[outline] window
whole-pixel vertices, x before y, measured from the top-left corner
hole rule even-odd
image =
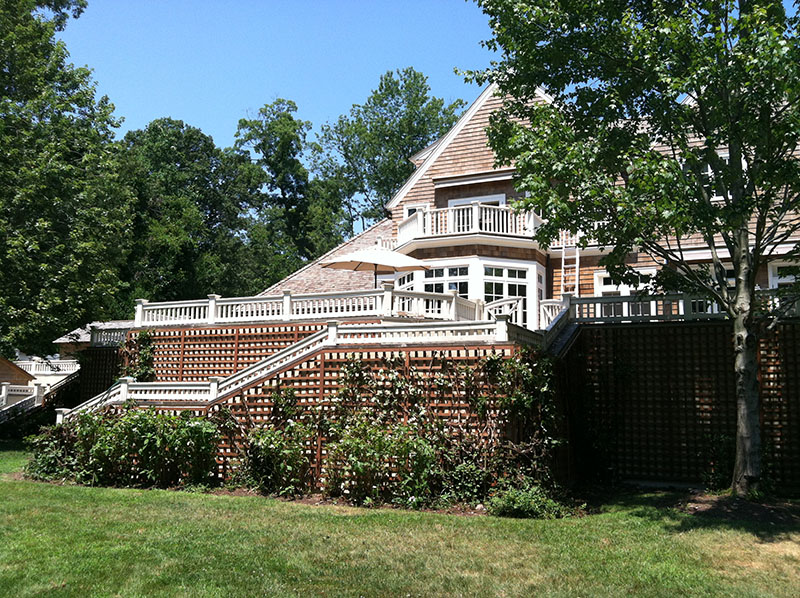
[[[716,181],[714,177],[714,172],[709,164],[705,164],[701,169],[701,181],[705,191],[711,199],[720,200],[724,198],[724,192],[723,187],[720,181]],[[729,158],[727,155],[720,155],[720,157],[725,164],[728,164]],[[689,174],[689,166],[685,164],[683,168],[685,173]]]
[[[452,291],[456,291],[458,295],[464,298],[468,298],[469,293],[468,270],[468,266],[453,266],[451,267],[433,268],[425,271],[425,278],[424,291],[432,293],[442,293]]]
[[[484,283],[485,295],[484,299],[487,303],[498,300],[504,298],[504,284],[501,282],[491,282],[487,281]]]
[[[477,196],[448,200],[448,207],[452,207],[468,205],[474,202],[477,202],[486,205],[506,205],[506,194],[494,194],[496,195]]]
[[[492,266],[484,266],[484,299],[487,303],[505,298],[518,297],[522,298],[521,320],[514,321],[514,323],[524,327],[527,323],[527,270],[523,269],[507,268]]]
[[[793,269],[800,267],[800,263],[796,264],[791,264],[787,262],[781,262],[779,263],[770,263],[768,268],[769,282],[769,287],[774,289],[787,287],[793,285],[796,280],[796,276],[793,272]]]
[[[398,289],[403,290],[408,290],[413,287],[414,279],[414,274],[415,273],[411,272],[401,276],[397,280],[397,285]]]
[[[650,276],[655,275],[655,270],[641,270],[638,282],[632,285],[618,284],[605,272],[595,272],[595,295],[601,297],[618,297],[634,295],[639,291],[646,289]],[[626,313],[630,316],[651,316],[651,301],[633,302],[614,301],[601,303],[601,317],[614,318],[623,317]]]
[[[418,204],[414,205],[409,205],[404,207],[404,216],[406,219],[410,217],[416,213],[424,211],[426,206],[423,204]]]

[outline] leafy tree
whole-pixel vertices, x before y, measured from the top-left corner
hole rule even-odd
[[[10,355],[15,347],[30,352],[49,353],[51,340],[69,328],[110,313],[112,298],[121,286],[117,270],[125,255],[120,242],[129,220],[126,194],[119,180],[116,153],[111,142],[117,122],[107,98],[97,99],[89,70],[69,64],[65,45],[55,39],[55,32],[63,28],[70,14],[78,16],[86,4],[81,0],[0,0],[0,352]]]
[[[415,169],[407,159],[447,132],[455,123],[464,104],[461,99],[448,104],[443,99],[430,96],[430,87],[424,75],[410,67],[395,72],[389,71],[382,75],[377,89],[372,92],[363,105],[354,104],[348,115],[343,115],[334,123],[323,126],[315,156],[316,168],[323,178],[339,182],[347,215],[349,233],[353,233],[354,223],[360,219],[362,227],[384,216],[384,206]]]
[[[541,209],[549,221],[536,233],[540,243],[551,243],[559,229],[586,230],[594,223],[604,223],[591,234],[602,246],[612,248],[602,261],[617,280],[632,282],[635,275],[623,260],[630,252],[641,251],[665,265],[651,282],[655,288],[700,292],[721,304],[733,321],[738,420],[736,461],[731,488],[739,495],[756,489],[761,475],[758,383],[756,353],[762,326],[780,316],[798,295],[791,288],[778,306],[764,315],[756,297],[756,273],[774,255],[777,244],[790,243],[789,257],[796,260],[800,182],[800,166],[795,155],[800,137],[800,49],[797,38],[797,12],[787,14],[781,1],[693,0],[689,1],[545,0],[479,0],[494,30],[488,46],[501,52],[501,59],[489,71],[472,74],[477,81],[493,80],[508,97],[504,111],[493,119],[489,138],[500,163],[516,164],[519,188],[531,193],[520,207]],[[696,236],[711,248],[711,267],[693,266],[684,256],[684,239]],[[536,102],[537,84],[554,96],[554,103]],[[733,270],[733,286],[729,286],[728,268]]]
[[[133,191],[133,223],[128,237],[130,244],[129,256],[121,275],[131,286],[123,299],[121,307],[128,309],[136,297],[166,300],[198,298],[213,292],[230,296],[254,291],[245,270],[240,267],[247,258],[247,230],[250,224],[248,212],[260,206],[262,199],[260,188],[263,182],[262,172],[237,152],[218,148],[211,137],[179,120],[164,118],[151,122],[145,129],[128,132],[123,141],[125,151],[124,176]]]
[[[294,271],[304,263],[337,245],[342,240],[341,215],[341,200],[336,185],[327,180],[312,179],[303,161],[309,150],[307,135],[312,123],[295,118],[298,106],[290,100],[279,99],[260,108],[256,118],[239,120],[235,148],[261,169],[265,190],[264,200],[255,215],[252,249],[261,266],[260,279],[269,284]]]

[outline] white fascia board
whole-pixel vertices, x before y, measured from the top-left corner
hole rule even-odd
[[[684,249],[683,254],[683,260],[689,262],[712,262],[713,256],[711,250],[705,246],[691,249]],[[796,244],[792,243],[784,243],[775,247],[771,255],[764,257],[766,261],[780,260],[786,254],[793,250]],[[720,245],[717,249],[717,254],[720,259],[724,261],[731,260],[728,248]]]
[[[436,144],[433,150],[389,202],[384,206],[389,210],[396,206],[422,177],[448,146],[457,135],[471,119],[486,101],[490,97],[497,91],[497,84],[491,83],[478,97],[459,119],[452,129]],[[553,98],[537,87],[536,94],[546,101],[552,104]]]
[[[487,172],[447,177],[440,177],[433,180],[434,188],[442,188],[467,185],[504,180],[508,180],[512,179],[515,173],[515,169],[511,168]]]

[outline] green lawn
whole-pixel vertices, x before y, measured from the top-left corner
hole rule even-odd
[[[486,596],[796,596],[800,581],[800,530],[785,525],[751,524],[686,515],[665,505],[676,498],[668,495],[628,495],[608,502],[601,513],[578,519],[554,521],[524,521],[410,512],[385,509],[367,510],[331,506],[317,507],[263,499],[173,492],[103,489],[52,485],[21,480],[0,473],[0,597],[168,596]],[[20,467],[20,453],[0,453],[0,472]]]
[[[6,474],[21,471],[27,460],[27,454],[25,453],[23,443],[19,441],[4,440],[0,439],[0,474]]]

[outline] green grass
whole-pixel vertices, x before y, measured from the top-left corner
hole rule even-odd
[[[6,474],[21,471],[26,463],[28,458],[27,454],[21,441],[4,440],[0,440],[0,474]]]
[[[675,498],[659,494],[621,496],[607,503],[601,513],[578,519],[551,521],[526,521],[481,517],[464,517],[383,509],[367,510],[331,506],[317,507],[245,496],[239,497],[172,492],[90,488],[37,483],[0,475],[0,596],[85,596],[244,596],[670,596],[796,596],[800,581],[800,530],[771,525],[693,517],[664,506]],[[0,459],[4,472],[23,459],[4,455]]]

